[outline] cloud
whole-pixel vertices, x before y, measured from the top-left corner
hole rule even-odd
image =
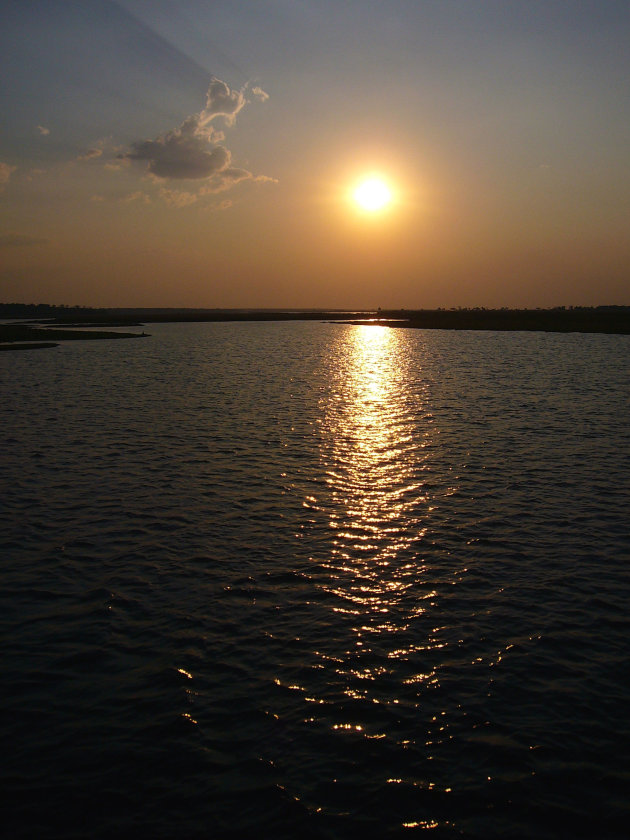
[[[262,175],[253,177],[253,180],[258,183],[272,183],[276,184],[280,182],[278,179],[270,176]]]
[[[218,116],[223,116],[227,125],[233,125],[237,114],[246,105],[245,88],[238,91],[231,90],[226,83],[212,76],[206,98],[206,107],[199,115],[203,123],[208,122]]]
[[[37,125],[36,127],[39,132],[42,136],[48,136],[50,133],[50,129],[41,125]]]
[[[97,159],[103,156],[103,154],[107,152],[109,157],[112,153],[116,153],[119,149],[113,146],[112,142],[110,137],[105,137],[97,140],[89,147],[80,153],[75,159],[77,162],[83,162]]]
[[[261,88],[258,86],[254,86],[251,90],[254,95],[261,101],[265,101],[269,99],[269,95]]]
[[[147,204],[151,203],[151,199],[149,195],[141,191],[137,191],[130,194],[119,200],[123,203],[131,203],[137,201]]]
[[[198,199],[198,194],[184,191],[169,190],[163,187],[160,191],[161,198],[168,204],[174,207],[181,208],[195,203]]]
[[[222,80],[212,76],[206,96],[205,106],[201,111],[186,118],[180,126],[153,139],[134,142],[127,153],[118,155],[120,160],[146,164],[146,171],[160,181],[185,180],[202,182],[197,193],[162,190],[160,194],[170,205],[179,206],[194,203],[198,196],[217,193],[228,189],[241,181],[255,178],[250,171],[232,166],[231,152],[221,143],[225,140],[224,132],[216,127],[216,121],[221,120],[224,126],[233,126],[237,115],[247,104],[247,86],[239,90],[233,90]],[[253,88],[251,92],[258,98],[263,100],[269,97],[259,88]]]
[[[125,156],[131,161],[147,161],[149,173],[163,179],[200,179],[207,178],[227,167],[230,161],[230,153],[226,148],[220,145],[209,147],[208,141],[205,135],[199,134],[189,118],[180,128],[170,132],[153,141],[145,141],[134,143],[131,152]]]
[[[44,238],[15,233],[9,233],[5,234],[0,234],[0,247],[4,248],[21,247],[32,247],[47,244],[48,240]]]
[[[244,169],[232,167],[226,167],[220,172],[218,177],[211,179],[200,188],[200,194],[205,195],[215,194],[230,188],[241,181],[254,178],[252,173]]]
[[[103,154],[103,150],[100,148],[88,148],[82,155],[77,156],[76,161],[85,161],[97,158]]]
[[[11,166],[5,163],[0,162],[0,184],[6,184],[10,179],[12,173],[16,170],[16,166]]]

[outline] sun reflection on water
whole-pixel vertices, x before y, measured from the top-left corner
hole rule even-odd
[[[376,325],[349,327],[340,344],[329,392],[323,403],[321,454],[326,490],[307,499],[306,505],[326,515],[330,531],[328,556],[318,560],[328,571],[328,580],[321,586],[337,598],[332,610],[349,618],[352,643],[345,652],[343,665],[337,673],[349,673],[358,680],[372,680],[391,669],[392,660],[408,655],[414,648],[397,638],[408,629],[409,623],[423,613],[432,593],[416,589],[422,570],[417,549],[426,533],[427,497],[422,476],[432,432],[431,419],[423,400],[422,372],[408,370],[409,362],[400,332]],[[377,666],[369,661],[370,655],[379,655],[385,664]],[[360,663],[347,661],[358,656]],[[426,413],[426,423],[419,422]]]
[[[422,343],[402,331],[374,324],[362,326],[338,326],[321,395],[318,426],[319,472],[302,498],[306,514],[301,537],[312,537],[312,581],[318,590],[317,621],[312,624],[312,658],[307,674],[299,668],[301,686],[289,680],[281,682],[283,689],[296,691],[303,699],[303,724],[313,731],[324,732],[345,751],[342,764],[332,763],[339,771],[361,773],[366,750],[372,763],[366,784],[374,784],[373,774],[382,766],[382,783],[395,776],[401,781],[401,799],[406,801],[411,789],[447,791],[446,785],[434,782],[434,747],[450,738],[446,719],[428,712],[427,695],[438,688],[446,638],[436,612],[442,586],[425,557],[434,557],[435,519],[445,488],[436,480],[437,432],[430,406],[430,390],[434,369],[423,369]],[[400,826],[429,830],[439,824],[411,805]],[[314,808],[327,798],[325,782],[313,799]],[[349,750],[356,750],[355,759],[349,759]]]
[[[412,436],[406,393],[408,386],[401,374],[401,352],[395,331],[377,326],[361,326],[354,330],[350,353],[337,377],[332,407],[327,416],[327,434],[322,453],[333,503],[330,510],[330,525],[335,531],[333,556],[351,563],[353,574],[361,563],[361,554],[365,553],[371,566],[385,566],[413,541],[423,535],[410,523],[419,524],[413,512],[422,496],[422,487],[415,479],[417,457],[423,445]],[[379,594],[392,593],[405,586],[399,578],[382,578]],[[358,587],[358,600],[368,596],[374,581],[370,575],[370,584]],[[385,597],[375,599],[386,605]]]
[[[418,803],[416,793],[434,791],[443,797],[452,780],[441,777],[434,760],[436,749],[451,738],[450,719],[436,702],[451,641],[437,607],[444,596],[443,577],[450,579],[449,565],[436,567],[436,542],[439,538],[443,497],[457,489],[442,479],[438,431],[432,410],[436,372],[435,359],[418,334],[372,324],[363,326],[336,325],[320,384],[319,409],[311,442],[317,446],[318,462],[299,489],[303,507],[299,537],[308,548],[308,610],[299,640],[299,660],[289,658],[284,676],[276,682],[285,702],[289,693],[298,701],[302,737],[320,745],[329,763],[319,766],[307,785],[309,807],[335,813],[360,811],[360,806],[343,798],[351,778],[361,790],[378,790],[394,779],[400,782],[395,796],[397,826],[419,830],[436,828],[432,799]]]

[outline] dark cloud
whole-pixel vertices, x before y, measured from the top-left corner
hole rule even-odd
[[[181,128],[171,132],[153,141],[144,141],[132,144],[132,152],[124,156],[131,161],[147,161],[149,172],[157,177],[167,179],[202,179],[207,178],[227,167],[230,161],[230,153],[225,147],[218,145],[210,147],[207,139],[184,128],[185,124]]]
[[[13,233],[9,233],[7,234],[0,234],[0,247],[4,248],[19,247],[29,247],[47,244],[48,240],[43,238],[23,234]]]
[[[206,96],[206,105],[200,112],[187,117],[179,127],[154,139],[135,142],[128,153],[120,155],[121,159],[146,163],[148,172],[159,179],[186,180],[203,180],[202,194],[220,192],[243,180],[253,177],[251,173],[231,166],[231,152],[220,142],[224,140],[224,133],[215,126],[216,121],[220,120],[226,126],[232,126],[238,114],[247,103],[246,88],[234,91],[222,80],[212,76]],[[263,92],[258,87],[252,91],[258,99],[264,99]]]

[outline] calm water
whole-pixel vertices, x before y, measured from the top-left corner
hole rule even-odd
[[[630,338],[613,336],[412,331],[311,323],[150,325],[150,340],[73,343],[52,350],[1,354],[3,456],[2,559],[2,789],[13,804],[2,816],[10,837],[293,838],[407,837],[524,838],[623,837],[630,817],[629,634]]]

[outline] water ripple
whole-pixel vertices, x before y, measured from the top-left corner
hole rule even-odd
[[[627,820],[627,676],[630,433],[627,426],[628,344],[626,337],[402,332],[371,326],[272,324],[156,325],[151,343],[56,347],[48,356],[0,359],[7,397],[2,412],[5,443],[2,527],[3,740],[10,763],[2,782],[12,804],[4,820],[13,837],[102,837],[132,832],[154,837],[296,837],[403,836],[426,830],[437,838],[622,837]]]

